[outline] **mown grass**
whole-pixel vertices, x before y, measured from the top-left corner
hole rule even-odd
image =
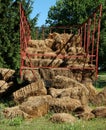
[[[64,123],[52,123],[49,119],[49,117],[45,116],[46,117],[42,117],[40,118],[27,121],[21,120],[23,119],[19,117],[12,119],[4,119],[0,120],[0,130],[106,130],[106,119],[101,118],[99,119],[94,119],[89,121],[85,121],[79,120],[75,123],[74,124]]]

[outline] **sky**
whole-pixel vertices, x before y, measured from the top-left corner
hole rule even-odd
[[[33,10],[31,16],[32,19],[34,16],[37,16],[35,15],[39,13],[38,21],[37,22],[37,26],[40,26],[45,24],[45,20],[47,19],[48,12],[50,7],[53,5],[55,5],[56,1],[57,0],[32,0],[34,1],[33,6]]]

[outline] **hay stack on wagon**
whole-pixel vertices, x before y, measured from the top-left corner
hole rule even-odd
[[[92,80],[94,80],[95,76],[95,72],[92,70],[83,70],[83,67],[91,67],[95,66],[89,63],[90,60],[85,51],[81,46],[81,44],[80,35],[76,35],[71,39],[73,40],[69,40],[71,35],[73,34],[63,34],[53,33],[48,36],[48,39],[42,40],[30,40],[28,44],[28,48],[26,50],[27,55],[26,56],[24,60],[25,64],[28,68],[24,69],[22,73],[23,75],[23,79],[24,81],[28,81],[28,85],[22,87],[15,91],[12,95],[13,99],[18,105],[16,108],[11,108],[4,111],[5,115],[7,111],[7,113],[11,113],[11,115],[15,116],[13,110],[18,110],[19,114],[19,115],[23,114],[25,118],[30,118],[36,117],[43,116],[49,112],[47,111],[58,113],[64,113],[62,112],[69,113],[75,113],[77,117],[84,119],[90,119],[94,118],[94,114],[93,114],[91,109],[88,110],[89,106],[89,102],[93,101],[102,94],[98,94],[93,85],[92,84]],[[36,68],[32,69],[30,67],[31,65]],[[16,113],[17,117],[18,113]],[[71,69],[74,68],[76,69]]]

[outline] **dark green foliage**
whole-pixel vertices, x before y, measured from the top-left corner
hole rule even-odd
[[[48,20],[47,18],[46,23],[50,24],[50,26],[67,26],[80,24],[84,22],[93,11],[99,4],[102,4],[103,6],[103,11],[101,25],[101,34],[99,50],[99,65],[101,65],[105,63],[105,67],[106,65],[106,0],[57,0],[56,5],[52,6],[51,7],[48,13]]]
[[[32,11],[32,4],[33,4],[32,0],[0,0],[0,67],[5,67],[13,69],[18,70],[20,66],[20,36],[19,32],[20,18],[19,8],[19,4],[21,1],[26,12],[26,14],[30,23],[31,23],[31,29],[33,28],[32,32],[33,31],[36,24],[37,19],[38,15],[37,15],[32,19],[30,19],[30,14]]]

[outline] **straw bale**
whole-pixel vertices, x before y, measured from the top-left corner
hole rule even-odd
[[[39,73],[42,79],[47,80],[55,78],[54,77],[54,73],[53,69],[49,68],[40,68],[39,71]]]
[[[85,80],[88,78],[91,79],[92,81],[95,81],[96,80],[96,76],[95,76],[96,75],[95,70],[84,70],[82,71],[82,79]],[[89,65],[85,64],[85,66],[84,67],[90,67]],[[94,66],[93,66],[94,67]],[[92,68],[92,67],[91,67]]]
[[[79,54],[83,54],[84,56],[85,53],[84,48],[80,47],[76,47],[76,53]]]
[[[80,35],[76,34],[71,40],[70,42],[72,43],[70,45],[74,47],[80,47],[81,45],[80,46],[81,39]]]
[[[25,102],[22,103],[19,108],[26,113],[30,115],[31,115],[31,117],[35,118],[43,116],[48,113],[49,107],[49,105],[47,101],[48,100],[48,96],[46,99],[46,97],[44,98],[41,96],[37,97],[39,96],[35,97],[33,97],[29,99]]]
[[[6,93],[6,90],[10,87],[8,83],[6,81],[2,80],[0,80],[0,97],[5,91]]]
[[[41,79],[39,72],[39,70],[37,69],[32,69],[34,70],[29,69],[23,70],[22,74],[23,72],[23,76],[22,76],[24,81],[28,81],[30,83],[35,81]]]
[[[61,58],[60,60],[59,58],[54,60],[52,63],[52,59],[35,59],[37,58],[33,59],[29,60],[31,61],[27,60],[25,61],[25,65],[30,65],[30,61],[31,62],[33,66],[38,67],[45,67],[49,66],[49,63],[51,67],[56,67],[61,66],[59,65],[63,62]]]
[[[33,59],[29,59],[31,60],[27,59],[25,61],[25,65],[30,67],[31,65],[37,67],[41,64],[40,63],[41,59],[39,58],[40,59],[34,58]]]
[[[105,117],[106,119],[106,107],[104,106],[100,106],[102,107],[98,107],[92,110],[92,112],[95,116],[96,117]]]
[[[65,113],[55,113],[55,115],[54,113],[50,119],[52,122],[56,122],[60,123],[64,122],[67,123],[71,123],[71,124],[75,123],[77,119],[73,116],[71,114]]]
[[[68,78],[73,78],[73,72],[69,69],[65,69],[67,68],[63,69],[65,68],[55,68],[51,69],[53,70],[55,76],[59,75],[61,76],[70,77]]]
[[[82,81],[84,85],[85,85],[89,92],[89,99],[91,102],[96,95],[97,95],[97,91],[95,87],[94,87],[91,79],[87,78],[86,79]]]
[[[61,98],[53,98],[49,104],[50,106],[50,111],[57,112],[55,113],[62,112],[67,112],[65,113],[70,112],[71,112],[75,110],[76,108],[81,107],[82,107],[81,102],[79,100],[70,98],[71,97],[65,97]]]
[[[41,60],[40,61],[39,67],[40,66],[45,67],[49,66],[50,63],[50,66],[54,67],[58,67],[62,62],[62,59],[55,59],[52,63],[52,59],[43,59]]]
[[[72,35],[73,34],[63,33],[60,35],[62,40],[64,44],[69,40]]]
[[[9,78],[13,78],[12,77],[15,72],[15,70],[4,68],[0,68],[0,80],[5,80],[6,82]]]
[[[15,102],[17,103],[21,103],[26,100],[29,96],[35,96],[42,95],[46,95],[47,93],[47,89],[46,91],[45,85],[43,81],[44,80],[37,80],[37,81],[30,84],[20,89],[13,93],[13,97]]]
[[[37,42],[34,41],[36,40],[29,40],[28,44],[27,44],[29,47],[38,48],[38,46]]]
[[[72,55],[76,55],[76,48],[74,47],[69,47],[67,52],[69,56]]]
[[[100,104],[102,104],[106,105],[106,86],[102,91],[97,94],[97,97],[100,102]]]
[[[82,87],[82,88],[77,86],[77,87],[68,88],[64,89],[61,89],[49,88],[49,93],[53,98],[57,98],[60,97],[58,98],[65,97],[72,97],[70,98],[81,100],[82,98],[83,95],[84,97],[83,93],[85,94],[85,98],[88,98],[88,95],[85,93],[88,93],[88,91],[87,89]],[[86,103],[88,102],[86,100],[88,99],[83,99],[87,102]],[[85,91],[87,91],[87,92],[83,92]]]
[[[55,76],[52,82],[52,87],[60,89],[61,88],[67,88],[71,85],[73,88],[73,83],[72,79],[69,78],[64,76],[56,75],[58,76]]]
[[[31,54],[32,54],[36,53],[36,49],[31,47],[27,47],[26,49],[26,53]]]
[[[89,112],[87,112],[89,113],[86,112],[76,115],[79,119],[86,120],[91,120],[96,117],[95,116],[93,113]]]
[[[19,106],[13,106],[15,107],[5,108],[3,111],[3,115],[7,118],[11,119],[15,117],[19,117],[20,116],[24,118],[31,118],[30,115],[29,115],[21,110],[20,111]]]
[[[51,48],[46,45],[48,40],[30,40],[28,44],[29,47],[32,47],[36,50],[40,50],[38,49],[45,51],[52,51]]]
[[[106,86],[104,89],[95,96],[94,97],[91,102],[95,105],[99,106],[102,105],[106,105]]]
[[[74,79],[72,79],[68,77],[57,75],[58,76],[54,76],[56,77],[54,78],[52,83],[52,87],[60,89],[63,88],[67,88],[80,86],[82,88],[83,87],[84,89],[84,85],[80,83]]]
[[[79,82],[83,81],[82,80],[82,71],[80,70],[73,70],[73,79],[78,81]]]
[[[49,38],[47,39],[45,39],[45,45],[50,48],[53,46],[54,40]]]
[[[83,87],[78,87],[77,85],[77,87],[62,89],[64,90],[60,89],[55,89],[51,88],[53,89],[50,88],[50,94],[54,97],[61,97],[59,98],[64,97],[71,97],[71,98],[80,100],[82,105],[86,106],[88,103],[88,90],[87,89]]]
[[[55,32],[51,33],[49,33],[48,38],[49,39],[54,39],[54,37],[58,34]]]
[[[46,59],[44,58],[48,59],[47,58],[53,59],[52,58],[56,57],[56,53],[54,52],[44,52],[44,54],[43,58]]]

